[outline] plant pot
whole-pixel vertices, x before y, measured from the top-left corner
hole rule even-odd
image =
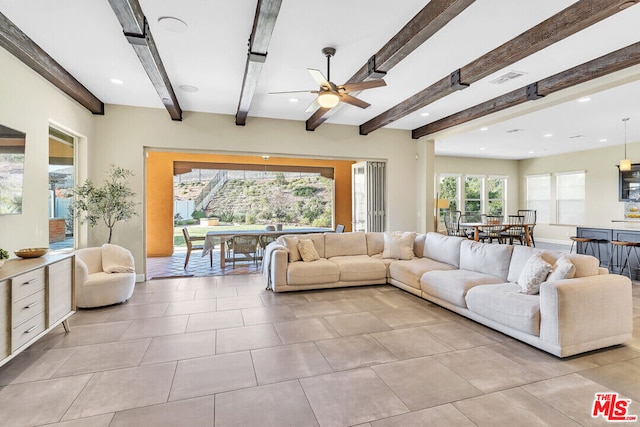
[[[209,224],[209,219],[207,218],[202,218],[198,221],[200,222],[200,226],[208,226]]]
[[[276,227],[276,231],[282,231],[283,229],[283,225],[282,223],[278,223],[274,226]]]
[[[208,221],[208,226],[218,226],[219,224],[219,218],[209,218]]]

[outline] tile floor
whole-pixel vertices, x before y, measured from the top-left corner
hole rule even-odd
[[[208,256],[202,257],[201,251],[192,251],[186,270],[184,266],[186,254],[186,249],[182,248],[176,248],[174,254],[169,257],[155,257],[146,259],[146,277],[149,279],[159,279],[171,277],[189,276],[196,277],[227,275],[233,275],[257,273],[261,271],[260,263],[256,264],[245,261],[238,261],[234,269],[231,262],[227,262],[224,269],[220,268],[220,252],[217,247],[213,252],[213,262],[211,265]]]
[[[260,274],[157,280],[137,284],[133,298],[123,305],[80,311],[70,319],[72,330],[66,335],[60,326],[0,369],[0,425],[5,426],[219,426],[407,426],[430,425],[461,426],[606,425],[604,419],[590,417],[595,392],[615,391],[633,400],[629,413],[640,416],[640,285],[634,284],[634,337],[627,344],[561,360],[388,285],[280,294],[265,291]]]

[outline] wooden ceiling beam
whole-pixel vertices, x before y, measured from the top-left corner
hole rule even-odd
[[[615,14],[639,0],[620,0],[616,1],[606,0],[580,0],[530,29],[461,68],[460,73],[462,83],[471,84],[494,73],[551,45]],[[395,106],[360,126],[360,134],[365,135],[420,109],[441,98],[442,96],[425,97],[425,92],[432,93],[438,82]]]
[[[147,20],[143,13],[138,0],[108,0],[122,27],[124,34],[136,53],[161,100],[173,120],[182,121],[182,111],[165,68],[162,62],[160,55],[149,28]]]
[[[411,136],[415,139],[465,123],[488,115],[568,88],[640,64],[640,42],[638,42],[590,61],[561,72],[537,82],[482,103],[413,130]]]
[[[241,92],[236,115],[236,125],[244,126],[259,79],[263,63],[266,61],[268,47],[279,12],[281,6],[282,0],[258,0],[253,26],[249,41],[249,46]]]
[[[94,114],[104,115],[104,104],[46,52],[23,32],[12,22],[4,14],[0,13],[0,45],[5,49],[59,89]]]
[[[407,24],[362,66],[345,84],[359,83],[374,78],[381,78],[396,65],[475,1],[476,0],[430,0],[427,5],[410,20]],[[307,131],[313,131],[329,118],[328,112],[335,109],[318,108],[306,122]]]

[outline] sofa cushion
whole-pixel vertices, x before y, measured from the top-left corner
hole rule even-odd
[[[366,255],[367,253],[367,247],[366,234],[363,232],[354,232],[350,233],[328,233],[324,235],[325,241],[325,245],[324,252],[327,259],[332,257],[339,256]]]
[[[534,295],[539,293],[540,286],[546,279],[552,269],[552,265],[545,261],[542,257],[541,253],[536,253],[530,257],[522,270],[517,283],[520,287],[523,294]]]
[[[423,274],[428,271],[437,270],[451,270],[456,268],[449,264],[444,263],[428,258],[415,258],[411,260],[398,260],[391,263],[389,267],[389,273],[391,278],[395,280],[417,289],[421,289],[420,280]]]
[[[381,260],[384,264],[386,268],[386,275],[387,279],[391,277],[390,270],[390,265],[398,261],[399,260],[391,259],[386,259],[382,257],[382,253],[371,256],[371,258]]]
[[[465,300],[469,310],[486,318],[528,334],[539,336],[540,330],[540,299],[538,295],[527,295],[519,292],[521,287],[513,282],[503,284],[476,286],[468,291]]]
[[[544,260],[553,265],[559,257],[566,256],[576,268],[574,277],[578,278],[591,276],[599,274],[599,260],[593,256],[581,254],[567,254],[566,252],[554,251],[544,251],[530,247],[517,245],[513,249],[513,254],[511,258],[511,263],[509,269],[508,282],[517,282],[519,276],[522,269],[530,257],[533,253],[541,252]]]
[[[574,277],[577,278],[599,275],[599,260],[593,256],[581,254],[568,254],[557,253],[558,257],[554,252],[554,257],[552,264],[562,255],[566,255],[569,260],[575,267],[575,273]]]
[[[337,265],[340,272],[340,281],[352,281],[375,280],[381,280],[386,279],[387,267],[381,259],[372,258],[366,255],[362,255],[356,256],[333,257],[328,260]]]
[[[426,234],[417,234],[415,238],[414,243],[413,249],[415,257],[421,257],[425,256],[424,253],[425,242],[426,238]]]
[[[318,260],[320,258],[315,247],[313,243],[310,239],[299,239],[298,244],[298,249],[301,257],[304,262],[310,262]]]
[[[409,260],[414,258],[413,246],[415,241],[416,236],[416,232],[384,232],[384,243],[383,258],[389,258],[405,260]]]
[[[378,254],[382,254],[384,247],[384,232],[366,232],[367,249],[367,253],[370,257]]]
[[[502,282],[507,281],[513,246],[509,245],[492,244],[488,244],[466,240],[463,240],[460,249],[460,269],[481,273],[502,278]]]
[[[571,262],[567,256],[563,256],[558,258],[552,268],[552,270],[546,280],[548,281],[569,279],[574,277],[576,269],[572,262]]]
[[[468,290],[479,285],[504,283],[503,278],[478,272],[463,270],[459,270],[439,271],[437,270],[424,273],[420,280],[421,290],[425,293],[461,307],[466,308],[465,296]]]
[[[293,286],[309,285],[329,283],[333,283],[339,281],[340,273],[338,266],[334,263],[322,258],[316,261],[307,263],[303,262],[297,262],[289,263],[287,270],[287,284]]]
[[[451,236],[446,236],[439,233],[431,232],[426,234],[426,240],[424,246],[424,256],[432,259],[458,267],[460,263],[460,249],[462,241],[466,239],[461,237]]]
[[[104,272],[109,273],[131,273],[135,272],[134,259],[130,251],[117,245],[109,244],[106,243],[102,245],[102,267]]]

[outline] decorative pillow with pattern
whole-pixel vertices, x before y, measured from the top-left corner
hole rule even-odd
[[[547,278],[546,281],[569,279],[574,277],[576,272],[576,268],[569,258],[567,256],[563,256],[558,258],[554,264],[551,272]]]
[[[384,232],[384,243],[383,258],[389,258],[403,260],[412,260],[415,256],[413,247],[416,236],[416,232]]]
[[[283,239],[285,248],[287,249],[289,256],[289,263],[299,261],[302,259],[300,253],[298,249],[298,245],[299,239],[294,236],[284,236]]]
[[[537,253],[531,256],[523,268],[517,282],[521,289],[521,293],[530,295],[534,295],[539,293],[540,286],[546,279],[553,267],[542,258],[540,253]]]
[[[315,261],[320,259],[319,255],[312,240],[308,239],[299,239],[298,244],[298,249],[302,259],[305,262],[310,262]]]

